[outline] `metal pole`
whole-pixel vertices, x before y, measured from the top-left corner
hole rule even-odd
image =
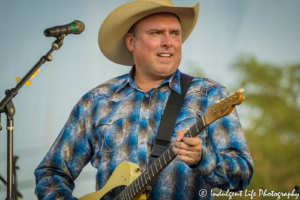
[[[12,169],[13,161],[13,128],[14,130],[13,123],[13,118],[9,116],[7,116],[7,196],[6,200],[13,200],[13,187],[12,189],[13,181],[13,167]]]

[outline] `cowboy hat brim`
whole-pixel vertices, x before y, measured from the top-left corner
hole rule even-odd
[[[182,43],[184,43],[191,33],[195,26],[198,18],[199,8],[199,3],[192,7],[179,7],[167,5],[163,5],[158,3],[147,1],[132,1],[118,7],[109,14],[103,22],[99,30],[98,42],[100,49],[105,56],[110,60],[118,64],[132,66],[134,63],[133,55],[127,48],[125,40],[127,33],[132,26],[138,21],[147,16],[157,13],[171,13],[176,15],[179,17],[182,31]]]

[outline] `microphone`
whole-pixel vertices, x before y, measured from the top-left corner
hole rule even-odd
[[[47,29],[45,29],[44,34],[47,37],[58,37],[62,35],[75,34],[79,34],[83,32],[85,28],[85,26],[82,21],[76,20],[72,22],[72,23],[64,25],[52,27]]]

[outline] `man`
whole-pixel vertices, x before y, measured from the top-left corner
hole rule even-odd
[[[199,5],[192,7],[175,7],[170,0],[137,0],[125,4],[117,8],[104,20],[99,32],[99,46],[104,55],[114,62],[125,65],[133,65],[130,73],[113,79],[95,88],[82,97],[74,108],[68,121],[52,147],[35,172],[37,182],[36,193],[39,199],[77,199],[71,195],[75,180],[84,166],[89,162],[98,170],[96,177],[96,190],[100,189],[105,185],[115,168],[124,161],[136,162],[143,172],[149,163],[149,157],[167,101],[172,90],[181,94],[180,78],[181,74],[178,69],[181,59],[181,44],[186,40],[196,23],[198,15]],[[177,155],[176,159],[164,169],[159,176],[150,198],[155,199],[212,199],[210,189],[215,187],[236,191],[244,189],[249,183],[253,172],[253,163],[235,110],[228,116],[219,119],[211,124],[195,138],[186,138],[182,135],[202,116],[206,113],[207,109],[218,100],[228,95],[226,88],[214,81],[203,78],[193,78],[179,113],[171,140],[174,145],[173,150]],[[199,194],[200,189],[207,191],[207,195]]]

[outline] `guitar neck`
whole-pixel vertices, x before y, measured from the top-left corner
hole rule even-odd
[[[141,175],[120,193],[116,199],[127,199],[129,196],[131,200],[156,178],[163,169],[167,167],[168,164],[172,162],[175,158],[177,154],[175,154],[172,150],[173,145],[170,145],[165,152],[156,159]],[[192,138],[197,136],[207,125],[205,121],[205,116],[204,116],[196,122],[184,135],[184,137],[187,137]]]

